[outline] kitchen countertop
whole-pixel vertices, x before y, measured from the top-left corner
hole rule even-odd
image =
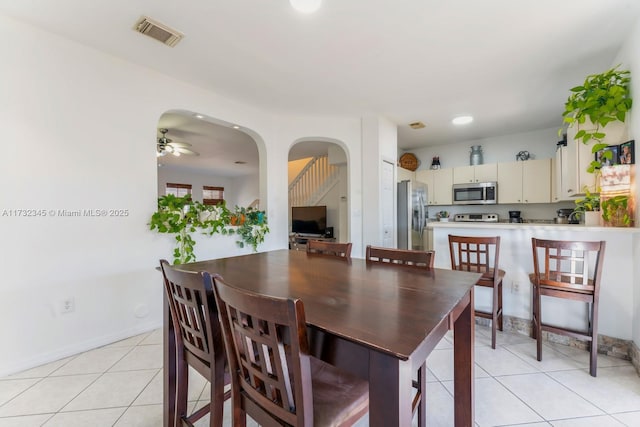
[[[521,223],[499,222],[458,222],[452,221],[446,222],[434,221],[426,223],[428,228],[465,228],[476,229],[480,228],[487,229],[491,228],[508,229],[522,229],[526,228],[547,229],[551,229],[561,231],[574,231],[578,232],[589,231],[599,231],[611,233],[615,232],[628,233],[640,233],[640,228],[630,227],[615,227],[591,226],[587,227],[582,224],[557,224],[553,222],[529,222]]]

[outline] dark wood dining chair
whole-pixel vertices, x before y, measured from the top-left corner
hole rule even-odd
[[[246,426],[246,415],[250,415],[258,424],[265,426],[285,425],[294,426],[351,426],[368,411],[368,382],[340,370],[309,355],[304,307],[301,300],[280,298],[261,295],[228,285],[218,276],[213,276],[214,292],[218,306],[232,379],[233,426]]]
[[[492,349],[496,349],[496,329],[503,331],[503,280],[506,273],[499,268],[500,242],[500,237],[473,237],[448,235],[452,270],[476,272],[482,273],[482,278],[477,282],[477,286],[492,288],[492,311],[474,310],[476,316],[491,320],[492,337],[491,342]]]
[[[422,268],[427,270],[431,270],[434,264],[435,252],[431,251],[407,250],[382,247],[377,247],[369,245],[366,248],[366,263],[376,263],[396,267],[405,267]],[[418,427],[426,427],[426,363],[425,361],[418,370],[417,380],[413,382],[413,386],[417,391],[412,403],[412,409],[413,413],[418,412]]]
[[[369,245],[366,248],[366,263],[380,263],[406,266],[419,267],[429,269],[433,268],[435,251],[406,250],[382,247],[377,247]]]
[[[161,260],[160,264],[164,279],[165,289],[171,317],[175,330],[176,366],[165,366],[164,369],[175,370],[175,375],[169,375],[169,386],[164,399],[175,402],[174,417],[177,426],[190,426],[208,413],[210,414],[209,426],[222,427],[224,401],[230,397],[230,392],[224,393],[224,386],[230,383],[230,375],[225,372],[226,358],[221,330],[210,279],[205,281],[201,273],[182,271],[172,266],[165,260]],[[188,415],[187,404],[189,365],[211,383],[210,403]]]
[[[349,259],[351,258],[352,243],[343,243],[331,242],[316,240],[307,240],[307,253],[312,254],[319,254],[332,256]]]
[[[597,346],[598,306],[602,265],[606,245],[606,241],[595,241],[591,242],[546,240],[532,238],[534,273],[529,275],[533,288],[533,334],[537,342],[537,360],[542,361],[542,330],[588,341],[590,345],[590,374],[595,378],[597,369]],[[589,306],[587,317],[587,331],[581,331],[549,325],[542,322],[541,296],[547,296],[577,301],[586,302]]]

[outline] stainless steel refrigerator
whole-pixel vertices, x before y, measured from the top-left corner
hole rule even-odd
[[[424,234],[426,231],[426,221],[428,216],[427,209],[427,188],[426,184],[415,181],[404,180],[398,183],[398,206],[397,219],[398,223],[397,232],[398,239],[397,246],[400,249],[425,250],[424,241]]]

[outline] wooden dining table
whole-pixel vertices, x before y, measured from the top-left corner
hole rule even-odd
[[[412,378],[450,327],[454,329],[454,412],[455,426],[474,426],[473,376],[474,362],[473,345],[474,341],[473,288],[481,274],[440,269],[430,270],[374,264],[361,259],[346,260],[298,251],[279,250],[185,264],[179,268],[190,271],[205,271],[220,275],[231,285],[272,296],[302,299],[311,338],[322,342],[311,343],[312,348],[321,348],[317,354],[330,363],[352,372],[369,381],[369,426],[410,426],[412,422]],[[165,315],[165,386],[175,366],[175,352],[170,317]],[[165,425],[170,425],[171,403],[165,398]]]

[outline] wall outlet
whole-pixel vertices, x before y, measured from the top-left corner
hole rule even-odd
[[[70,313],[75,311],[75,302],[74,297],[69,297],[62,299],[60,302],[59,311],[61,314]]]
[[[520,288],[520,283],[517,281],[513,281],[512,284],[512,292],[515,293],[519,292]]]

